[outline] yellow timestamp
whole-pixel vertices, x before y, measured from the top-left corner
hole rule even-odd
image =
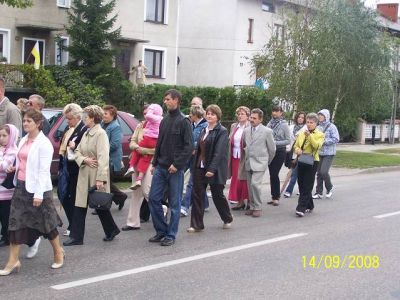
[[[312,256],[302,256],[302,265],[304,269],[310,268],[311,269],[378,269],[380,266],[380,257],[377,255],[347,255],[343,256],[337,255],[314,255]]]

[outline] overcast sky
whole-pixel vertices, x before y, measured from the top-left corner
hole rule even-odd
[[[391,3],[400,3],[400,0],[365,0],[365,2],[366,6],[374,8],[376,7],[376,4]]]

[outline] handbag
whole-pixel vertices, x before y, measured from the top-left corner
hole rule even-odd
[[[62,205],[69,195],[69,180],[70,180],[68,171],[67,166],[67,161],[64,156],[60,156],[60,160],[61,168],[58,174],[57,192],[57,196]]]
[[[14,183],[15,171],[8,173],[7,174],[5,180],[3,181],[1,185],[7,189],[14,189],[15,187]],[[17,165],[16,164],[16,160],[14,160],[13,166]]]
[[[14,182],[15,172],[16,171],[9,173],[7,173],[7,175],[5,179],[1,185],[7,189],[11,189],[15,188]]]
[[[111,207],[113,194],[111,193],[103,192],[96,190],[96,189],[95,185],[89,189],[88,194],[88,206],[91,208],[101,210],[109,210]]]
[[[314,158],[313,154],[305,153],[304,153],[299,156],[301,157],[298,157],[298,163],[300,163],[310,165],[312,166],[314,163]]]

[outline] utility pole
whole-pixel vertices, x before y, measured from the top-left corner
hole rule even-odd
[[[395,140],[394,136],[395,132],[396,119],[397,109],[397,102],[399,91],[397,74],[398,74],[399,67],[398,69],[399,61],[399,47],[400,46],[396,45],[395,57],[394,64],[395,62],[394,69],[394,86],[393,90],[392,107],[392,112],[390,121],[389,132],[389,142],[390,144],[394,144]]]

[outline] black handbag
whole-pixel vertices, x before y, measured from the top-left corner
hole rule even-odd
[[[91,208],[101,210],[109,210],[111,207],[113,194],[111,193],[102,192],[97,190],[95,186],[89,189],[88,194],[88,206]]]
[[[5,179],[1,185],[7,189],[11,189],[15,188],[14,182],[15,172],[10,172],[12,173],[7,173],[7,175]]]

